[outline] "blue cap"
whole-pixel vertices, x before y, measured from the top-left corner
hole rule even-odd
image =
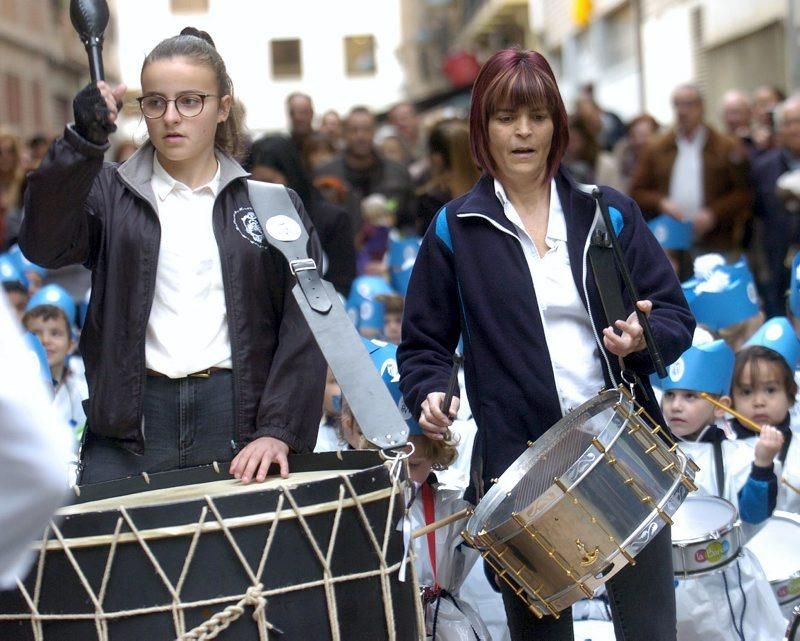
[[[707,278],[694,278],[682,284],[687,301],[698,322],[705,325],[714,331],[739,323],[757,314],[760,310],[754,279],[745,262],[741,260],[732,265],[721,265],[715,268]]]
[[[368,340],[362,337],[362,341],[382,379],[387,387],[393,399],[397,403],[398,409],[409,428],[409,435],[423,435],[421,428],[405,404],[399,386],[400,377],[396,357],[397,345],[377,340]]]
[[[796,369],[800,355],[800,342],[791,324],[786,317],[774,317],[765,322],[743,346],[759,345],[773,350],[782,356],[792,371]]]
[[[417,237],[398,238],[395,234],[390,235],[388,256],[391,282],[392,287],[400,294],[404,296],[407,291],[408,285],[416,258],[418,254],[421,243],[421,238]]]
[[[732,349],[722,340],[715,341],[691,347],[678,358],[667,370],[667,377],[659,380],[659,385],[663,391],[675,389],[680,389],[719,395],[729,395],[734,366],[735,355]]]
[[[690,248],[692,246],[693,224],[690,222],[684,222],[677,220],[671,216],[663,214],[654,218],[648,222],[648,226],[655,237],[664,249],[672,249],[681,250]]]
[[[41,305],[53,305],[63,310],[67,317],[72,328],[76,321],[76,306],[74,301],[68,292],[63,288],[54,284],[49,284],[38,290],[30,299],[26,307],[26,312]]]
[[[20,272],[34,272],[43,277],[47,274],[47,269],[36,264],[27,259],[17,243],[10,247],[7,253],[16,264]]]
[[[789,308],[793,316],[800,318],[800,251],[793,257],[789,293]]]
[[[28,285],[28,279],[19,269],[15,261],[7,254],[0,254],[0,283],[18,283],[27,289]]]
[[[32,357],[36,359],[40,374],[48,389],[52,389],[52,377],[46,355],[46,351],[39,339],[32,332],[24,332],[23,338]]]
[[[346,306],[349,315],[358,329],[373,329],[382,334],[384,324],[384,304],[376,300],[376,296],[393,294],[394,292],[385,279],[378,276],[359,276],[353,281]]]

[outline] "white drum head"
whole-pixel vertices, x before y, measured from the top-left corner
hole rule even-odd
[[[787,579],[800,570],[800,519],[792,514],[775,512],[765,525],[745,546],[756,555],[769,581],[779,581]]]
[[[725,529],[733,524],[737,518],[736,508],[728,501],[718,497],[689,495],[673,516],[672,535],[673,542],[680,542],[706,538],[711,533]]]

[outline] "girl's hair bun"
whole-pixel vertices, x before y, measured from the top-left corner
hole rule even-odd
[[[215,44],[213,40],[209,34],[205,31],[199,30],[193,27],[185,27],[180,33],[181,36],[187,35],[196,37],[201,39],[205,41],[210,45],[215,48]]]

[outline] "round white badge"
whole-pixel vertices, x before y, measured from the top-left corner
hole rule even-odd
[[[685,370],[685,366],[683,358],[681,357],[671,365],[668,372],[670,378],[673,382],[677,382],[681,380],[684,374]]]
[[[756,304],[758,303],[758,300],[756,288],[753,282],[749,282],[747,286],[747,296],[751,303]]]
[[[273,238],[280,241],[293,241],[298,239],[301,235],[301,229],[298,223],[286,215],[278,215],[269,219],[266,224],[266,232]]]
[[[764,335],[765,339],[771,342],[774,342],[778,340],[782,337],[784,331],[782,326],[778,324],[774,324],[767,328],[766,329]]]
[[[654,231],[654,235],[657,240],[661,243],[663,243],[668,240],[668,231],[665,225],[660,224],[655,227]]]

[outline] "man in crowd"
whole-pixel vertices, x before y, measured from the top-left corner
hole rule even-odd
[[[752,172],[755,193],[754,210],[758,228],[758,243],[755,249],[761,259],[765,273],[758,274],[767,316],[784,315],[783,295],[789,284],[789,271],[786,260],[790,244],[796,242],[798,234],[797,218],[800,213],[800,94],[794,94],[775,110],[775,124],[781,142],[780,146],[765,152],[754,161]]]
[[[361,229],[361,200],[372,194],[382,194],[388,199],[396,215],[398,227],[413,227],[414,217],[411,207],[412,189],[411,179],[406,168],[381,156],[374,147],[374,138],[376,126],[374,116],[366,107],[358,106],[350,111],[344,122],[345,148],[331,161],[317,170],[317,176],[332,176],[340,179],[345,183],[349,191],[345,206],[352,220],[354,230]]]
[[[695,240],[694,249],[700,253],[715,251],[736,253],[741,249],[747,221],[750,217],[751,198],[747,155],[740,142],[718,132],[704,122],[704,107],[702,95],[696,85],[686,84],[675,88],[672,98],[676,125],[665,133],[658,136],[646,147],[634,172],[630,194],[649,218],[663,213],[679,220],[692,222]]]
[[[306,140],[314,133],[313,126],[314,111],[313,104],[311,97],[306,94],[298,92],[293,92],[286,98],[286,106],[289,123],[289,131],[291,139],[297,151],[301,158],[305,158],[304,147]]]
[[[747,93],[737,89],[733,89],[726,92],[722,98],[722,119],[725,127],[725,131],[729,136],[740,139],[748,153],[751,160],[759,151],[754,144],[751,132],[752,110],[750,99]]]

